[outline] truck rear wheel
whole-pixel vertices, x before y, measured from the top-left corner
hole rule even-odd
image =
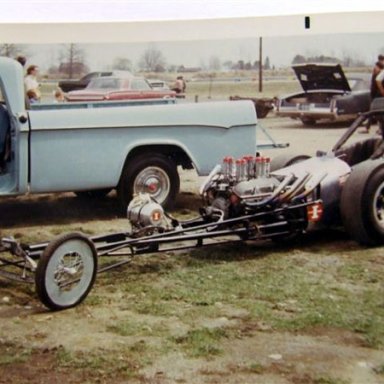
[[[125,212],[128,205],[135,194],[142,193],[148,193],[160,204],[164,207],[170,208],[174,202],[180,187],[180,181],[175,162],[168,158],[166,155],[154,153],[146,153],[137,156],[129,160],[126,164],[123,171],[118,188],[118,197],[122,208]]]
[[[382,158],[375,160],[367,160],[355,166],[352,171],[343,188],[340,205],[342,220],[345,228],[352,238],[362,244],[369,245],[379,245],[384,243],[384,162]]]

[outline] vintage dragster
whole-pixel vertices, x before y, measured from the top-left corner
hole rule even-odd
[[[249,156],[235,161],[230,157],[226,157],[221,164],[215,167],[200,190],[204,203],[196,219],[181,222],[167,214],[160,205],[148,195],[140,194],[133,199],[128,208],[128,218],[131,224],[127,232],[88,237],[80,233],[63,234],[50,242],[31,245],[20,244],[12,238],[2,238],[0,245],[0,276],[35,283],[38,296],[44,305],[53,310],[59,310],[75,306],[85,299],[92,287],[97,274],[130,262],[134,256],[225,243],[229,241],[288,240],[309,230],[320,226],[343,225],[353,239],[365,245],[379,245],[384,243],[384,147],[382,137],[377,136],[348,145],[344,144],[363,122],[375,118],[380,121],[384,114],[384,98],[374,103],[370,111],[359,116],[340,139],[330,152],[318,152],[315,157],[301,156],[279,156],[271,162],[262,156]],[[111,256],[110,262],[98,267],[98,258]]]

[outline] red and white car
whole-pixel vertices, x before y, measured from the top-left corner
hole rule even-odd
[[[172,98],[176,98],[176,92],[169,90],[165,90],[153,89],[149,83],[145,78],[130,76],[119,77],[117,76],[110,76],[106,77],[99,77],[92,80],[85,89],[68,92],[66,95],[66,100],[70,102],[81,101],[107,101],[137,99]]]

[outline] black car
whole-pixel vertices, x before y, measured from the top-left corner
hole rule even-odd
[[[69,92],[71,91],[84,89],[89,83],[91,80],[97,77],[108,76],[112,76],[114,72],[110,71],[100,72],[102,71],[97,71],[95,72],[91,72],[79,79],[75,80],[63,80],[58,83],[58,85],[62,90],[64,92]]]
[[[301,120],[304,125],[314,125],[318,120],[339,121],[349,121],[354,119],[359,113],[369,111],[371,99],[370,94],[370,79],[371,75],[368,73],[345,74],[340,64],[300,64],[292,67],[302,87],[303,91],[295,94],[279,97],[276,108],[276,112],[278,116],[285,116]]]

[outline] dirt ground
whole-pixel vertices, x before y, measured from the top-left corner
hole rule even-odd
[[[181,320],[177,314],[163,315],[150,310],[140,314],[128,305],[134,294],[120,291],[116,286],[125,272],[120,272],[112,277],[101,278],[85,302],[76,308],[59,312],[50,312],[37,300],[33,286],[27,286],[0,278],[0,383],[152,383],[156,384],[185,383],[346,384],[373,384],[384,383],[384,353],[382,347],[369,345],[360,333],[348,329],[315,325],[303,330],[281,330],[255,318],[245,309],[218,301],[214,303],[215,317],[199,314],[193,323],[210,330],[236,331],[237,335],[220,339],[221,354],[193,358],[179,349],[165,348],[163,333],[151,331],[160,327],[167,329],[167,337],[180,337],[188,333],[192,325]],[[119,230],[127,224],[125,219],[117,217],[114,199],[99,203],[83,202],[69,194],[3,199],[0,203],[0,235],[14,235],[22,240],[47,238],[69,230],[85,230],[90,233]],[[298,122],[271,116],[260,122],[278,142],[290,142],[289,151],[313,155],[317,149],[329,150],[346,127],[324,125],[314,128],[305,128]],[[313,258],[313,251],[294,250],[296,261],[305,265],[316,262],[323,268],[337,264],[354,245],[344,234],[335,234],[327,259]],[[182,193],[195,205],[194,197],[202,180],[189,171],[182,174]],[[127,335],[111,331],[113,325],[128,320],[151,329]],[[290,316],[298,304],[292,301],[284,304],[284,312],[280,303],[272,303],[277,307],[276,316]],[[383,248],[369,249],[369,258],[383,268]],[[327,248],[327,242],[316,239],[318,253]],[[273,155],[288,149],[275,149],[264,152]],[[183,210],[183,200],[176,202],[179,210]],[[147,361],[148,349],[156,350]],[[165,255],[162,263],[173,263]],[[376,130],[372,126],[371,135]]]

